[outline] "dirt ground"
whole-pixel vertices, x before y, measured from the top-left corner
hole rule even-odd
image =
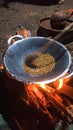
[[[7,36],[14,35],[16,34],[16,29],[19,27],[23,27],[30,30],[32,35],[32,36],[36,36],[37,35],[37,31],[39,27],[39,24],[38,23],[40,19],[51,16],[52,12],[53,14],[55,10],[60,10],[65,9],[63,10],[72,9],[73,7],[73,0],[65,0],[65,2],[64,3],[60,5],[56,3],[53,1],[49,1],[47,0],[45,4],[44,0],[40,0],[40,4],[37,0],[37,2],[30,1],[29,3],[29,0],[25,1],[26,0],[16,0],[18,1],[12,0],[11,1],[9,0],[5,1],[5,3],[1,0],[2,2],[0,2],[0,63],[2,63],[2,58],[4,53],[8,46],[7,42],[8,38]],[[70,41],[71,54],[73,54],[73,41]],[[73,35],[73,32],[72,33]]]

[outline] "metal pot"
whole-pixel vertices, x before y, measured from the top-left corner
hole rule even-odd
[[[22,82],[23,83],[42,83],[40,82],[46,83],[50,83],[55,81],[61,78],[66,78],[71,76],[72,74],[73,76],[72,68],[73,70],[71,55],[67,48],[64,45],[57,41],[54,41],[54,44],[46,50],[46,53],[50,53],[55,59],[56,63],[54,68],[51,72],[44,74],[34,75],[27,73],[24,69],[22,65],[25,61],[25,58],[27,54],[31,54],[32,52],[36,51],[49,41],[53,40],[49,38],[39,37],[34,37],[24,38],[23,36],[19,35],[15,35],[8,39],[8,42],[9,46],[3,58],[3,61],[4,67],[7,72],[10,76],[18,81]],[[13,37],[14,38],[19,38],[19,40],[15,41],[14,44],[11,45]],[[69,75],[66,76],[67,72],[68,72],[71,71]]]

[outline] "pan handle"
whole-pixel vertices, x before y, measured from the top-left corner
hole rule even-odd
[[[30,30],[26,30],[25,28],[25,32],[23,36],[22,34],[20,35],[15,35],[9,38],[8,40],[8,44],[9,46],[16,43],[15,42],[15,41],[12,40],[15,38],[17,38],[21,40],[28,37],[31,37],[31,31]],[[16,41],[17,41],[17,40],[16,39]]]
[[[17,38],[22,40],[24,37],[21,35],[15,35],[11,37],[8,39],[8,44],[9,46],[13,44],[15,44],[15,42],[13,42],[13,39]]]
[[[69,77],[73,76],[73,63],[70,67],[70,73],[63,77],[65,80],[65,78],[69,78]]]

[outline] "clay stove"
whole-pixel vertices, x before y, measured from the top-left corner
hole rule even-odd
[[[4,114],[3,112],[4,117],[8,122],[10,126],[14,130],[28,130],[30,129],[35,130],[33,129],[38,130],[42,129],[47,130],[49,129],[54,130],[54,127],[56,127],[58,123],[71,124],[73,123],[73,86],[72,88],[73,81],[73,77],[66,79],[61,79],[54,82],[50,84],[41,84],[43,83],[36,85],[38,84],[22,84],[12,79],[8,76],[7,77],[5,72],[2,72],[1,75],[1,81],[3,81],[3,90],[5,93],[7,105]],[[10,120],[14,123],[12,123],[9,121]],[[9,119],[8,121],[8,118],[11,118]]]

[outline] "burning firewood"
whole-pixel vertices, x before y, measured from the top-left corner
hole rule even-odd
[[[16,29],[16,34],[18,35],[22,35],[24,38],[31,37],[31,32],[32,31],[28,30],[22,26],[18,27]],[[12,35],[10,34],[5,34],[5,36],[8,40]],[[13,44],[16,40],[16,38],[13,38],[12,41]]]
[[[24,36],[26,38],[31,36],[31,34],[30,30],[28,30],[25,28],[20,28],[22,29],[18,28],[17,27],[16,34]]]

